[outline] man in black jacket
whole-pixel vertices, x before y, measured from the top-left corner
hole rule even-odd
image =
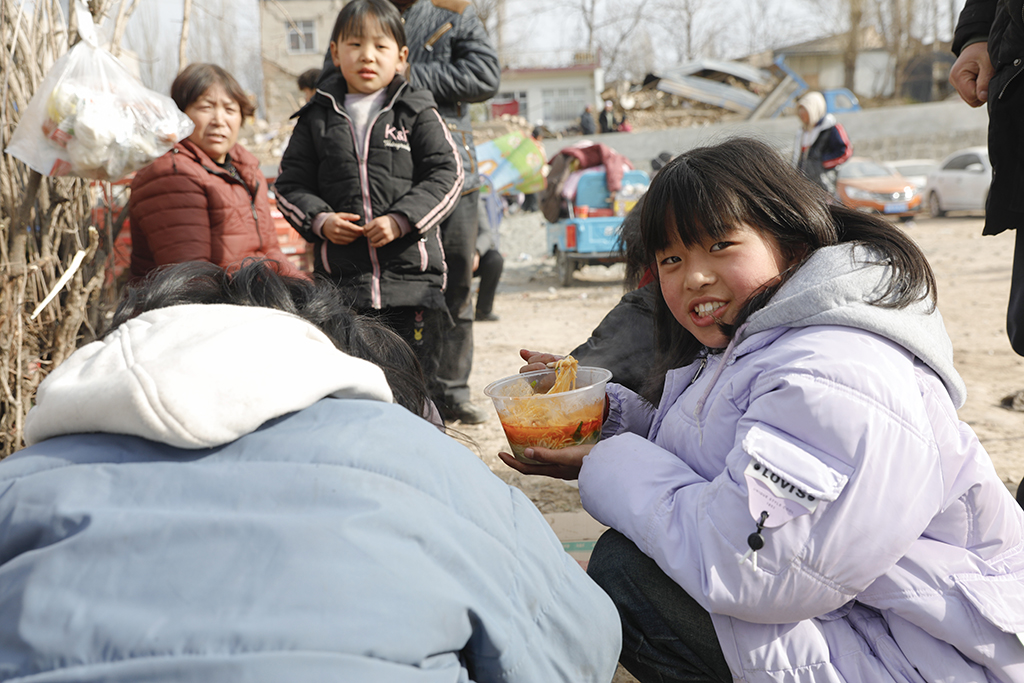
[[[613,104],[611,100],[606,100],[604,103],[604,108],[599,117],[600,133],[607,133],[616,132],[617,128],[617,124],[613,109]]]
[[[391,0],[403,15],[410,53],[405,76],[414,87],[430,90],[462,154],[466,180],[459,204],[440,227],[448,271],[445,299],[456,326],[444,337],[435,401],[444,419],[473,424],[485,421],[491,412],[473,403],[468,385],[473,353],[473,309],[470,305],[473,259],[478,231],[477,203],[480,181],[470,120],[470,103],[490,99],[497,93],[500,82],[500,67],[497,54],[469,0]]]
[[[593,135],[595,132],[595,124],[592,112],[593,108],[591,104],[587,104],[580,118],[580,123],[581,133],[584,135]]]
[[[949,81],[972,108],[987,103],[989,114],[988,148],[993,172],[986,207],[985,235],[995,235],[1005,230],[1024,227],[1024,93],[1024,0],[967,0],[959,18],[952,47],[958,57],[950,72]],[[1017,354],[1024,355],[1024,241],[1018,231],[1015,246],[1007,319],[1007,331],[1012,347]],[[1024,506],[1024,481],[1018,490],[1018,499]]]

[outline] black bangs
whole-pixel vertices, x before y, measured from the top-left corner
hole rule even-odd
[[[716,173],[707,167],[709,161],[689,152],[676,158],[658,172],[645,197],[642,218],[642,239],[648,260],[653,261],[657,252],[667,247],[672,237],[665,225],[670,221],[674,223],[676,235],[685,246],[690,247],[707,241],[720,239],[739,223],[752,220],[739,193],[727,174]]]
[[[349,37],[364,38],[366,30],[375,23],[386,34],[390,35],[396,42],[399,49],[406,47],[406,34],[400,13],[390,0],[354,0],[346,5],[339,14],[332,32],[332,42],[338,42]]]

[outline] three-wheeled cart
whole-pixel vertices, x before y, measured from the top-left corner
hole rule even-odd
[[[555,256],[558,278],[561,286],[571,286],[574,281],[573,274],[583,265],[611,265],[625,260],[620,241],[620,230],[624,217],[646,189],[650,181],[648,174],[641,170],[628,170],[624,172],[621,191],[614,197],[608,192],[605,170],[596,169],[581,172],[572,201],[566,201],[567,216],[546,224],[547,252]]]

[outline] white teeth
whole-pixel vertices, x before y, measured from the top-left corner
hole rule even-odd
[[[710,314],[725,305],[720,302],[707,302],[696,305],[695,310],[698,315],[702,317]]]

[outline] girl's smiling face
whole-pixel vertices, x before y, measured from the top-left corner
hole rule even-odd
[[[711,348],[724,348],[730,341],[718,326],[720,322],[731,324],[748,300],[762,289],[775,283],[780,275],[789,266],[774,238],[745,223],[739,223],[720,239],[709,238],[702,243],[687,248],[678,237],[672,214],[668,212],[664,227],[673,240],[664,248],[656,253],[656,260],[662,294],[666,303],[676,320],[705,346]]]

